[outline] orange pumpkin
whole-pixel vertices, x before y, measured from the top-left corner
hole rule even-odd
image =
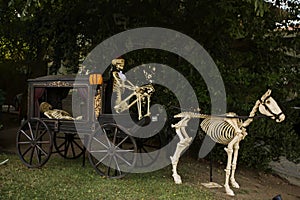
[[[90,86],[91,85],[101,85],[103,83],[103,79],[101,74],[90,74],[89,79]]]

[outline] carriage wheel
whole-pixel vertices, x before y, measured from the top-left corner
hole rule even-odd
[[[161,149],[162,145],[160,134],[159,133],[149,138],[136,138],[137,148],[138,155],[137,156],[137,161],[136,166],[141,168],[150,166],[152,164],[158,159],[160,153],[159,149]]]
[[[33,118],[34,119],[27,120],[20,128],[17,133],[16,143],[17,145],[17,151],[19,156],[21,160],[26,166],[31,167],[40,167],[44,165],[48,160],[51,154],[53,142],[52,135],[48,127],[42,120]]]
[[[58,154],[67,159],[74,159],[80,157],[85,151],[84,145],[83,145],[79,136],[77,135],[79,134],[69,133],[63,133],[59,132],[54,134],[54,146]]]
[[[102,176],[110,178],[120,178],[124,176],[134,168],[136,162],[136,158],[137,146],[133,137],[127,134],[119,125],[113,123],[109,123],[101,126],[101,130],[95,132],[90,139],[89,146],[89,155],[88,155],[90,162],[97,172]]]

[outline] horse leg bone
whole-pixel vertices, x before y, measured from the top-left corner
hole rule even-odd
[[[237,162],[238,154],[239,146],[239,142],[238,142],[236,143],[235,143],[233,148],[234,150],[233,155],[234,153],[232,164],[232,168],[230,180],[231,184],[234,188],[240,188],[239,184],[236,181],[234,175],[235,177],[235,173]]]
[[[179,143],[177,145],[174,155],[170,157],[172,165],[172,170],[173,174],[172,175],[176,184],[181,184],[182,182],[180,175],[177,172],[177,166],[180,156],[182,152],[183,151],[189,146],[192,139],[191,137],[187,138],[184,138],[182,135],[181,130],[185,128],[176,128],[176,132],[180,139]]]
[[[227,159],[227,165],[225,170],[226,174],[225,183],[224,185],[226,193],[227,194],[231,196],[234,196],[234,193],[232,189],[231,191],[229,184],[229,180],[231,168],[232,158],[233,150],[233,146],[237,141],[238,137],[234,137],[234,139],[228,144],[227,148],[224,148],[227,153],[228,158]]]
[[[184,127],[182,127],[181,130],[181,132],[185,138],[190,138],[186,131]]]

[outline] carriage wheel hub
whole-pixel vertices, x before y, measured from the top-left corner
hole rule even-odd
[[[107,152],[109,152],[107,153],[111,156],[115,154],[116,152],[116,148],[114,147],[109,147]]]
[[[37,141],[35,139],[31,141],[31,146],[33,146],[33,147],[37,145]]]

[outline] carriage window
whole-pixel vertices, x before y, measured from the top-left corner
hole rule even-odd
[[[35,88],[35,104],[38,104],[35,109],[35,113],[40,110],[40,116],[44,118],[63,119],[68,119],[83,120],[87,119],[87,96],[88,91],[87,87],[79,87],[73,88],[63,87],[59,88],[53,87],[55,88]],[[49,110],[49,105],[51,107]]]
[[[69,93],[67,97],[63,101],[63,105],[72,115],[75,119],[80,120],[86,120],[87,118],[88,104],[87,106],[88,89],[83,87],[79,87],[81,88],[72,88]],[[73,109],[72,107],[73,105]]]

